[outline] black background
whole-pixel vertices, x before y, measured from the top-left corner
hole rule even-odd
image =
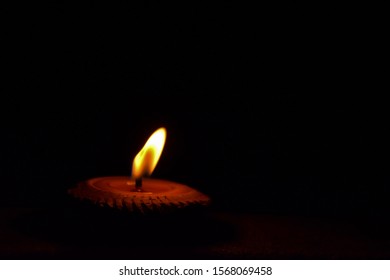
[[[309,14],[280,7],[271,11],[265,7],[253,14],[247,8],[243,14],[233,2],[215,3],[205,6],[187,3],[161,4],[146,2],[136,4],[121,2],[117,4],[95,3],[64,6],[19,7],[7,10],[3,57],[5,73],[2,78],[0,162],[1,186],[0,205],[4,207],[59,207],[65,199],[67,189],[88,178],[129,174],[133,158],[153,131],[164,125],[168,133],[166,145],[153,177],[177,181],[194,187],[211,196],[217,209],[231,211],[338,217],[358,217],[385,219],[388,215],[389,178],[388,174],[389,142],[388,109],[384,99],[375,97],[377,83],[369,65],[375,54],[365,48],[362,33],[366,35],[364,26],[343,18],[343,14],[329,17],[316,11]]]

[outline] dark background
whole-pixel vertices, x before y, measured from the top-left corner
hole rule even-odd
[[[153,177],[177,181],[194,187],[212,197],[215,209],[223,211],[293,215],[385,221],[389,214],[389,147],[388,109],[385,99],[373,97],[378,92],[376,78],[369,63],[376,55],[362,44],[371,38],[364,25],[345,19],[342,14],[331,17],[314,12],[309,15],[303,12],[289,13],[289,6],[271,10],[265,7],[254,13],[241,13],[234,2],[221,2],[206,6],[189,4],[158,4],[151,2],[132,4],[122,2],[118,4],[92,4],[69,6],[18,7],[7,10],[2,68],[6,71],[2,78],[0,163],[1,186],[0,207],[61,207],[67,197],[66,190],[79,182],[93,177],[126,175],[130,173],[132,159],[155,129],[165,126],[168,133],[166,145]]]

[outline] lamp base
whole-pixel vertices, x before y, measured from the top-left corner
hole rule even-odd
[[[124,211],[129,213],[140,214],[177,211],[183,209],[188,209],[204,207],[210,205],[210,198],[206,195],[196,190],[185,185],[170,181],[154,179],[143,179],[142,191],[136,190],[134,181],[132,181],[127,177],[101,177],[92,179],[79,183],[76,187],[69,190],[68,193],[75,198],[100,207]]]

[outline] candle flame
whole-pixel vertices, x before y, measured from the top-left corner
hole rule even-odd
[[[142,149],[140,151],[135,157],[133,161],[132,172],[132,176],[135,180],[146,176],[150,176],[157,164],[162,152],[165,143],[166,135],[166,129],[162,127],[156,130],[149,138]]]

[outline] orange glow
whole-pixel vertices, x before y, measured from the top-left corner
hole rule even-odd
[[[133,161],[132,172],[132,176],[135,180],[146,176],[150,176],[157,164],[162,152],[165,143],[166,135],[166,129],[162,127],[155,131],[149,138],[141,150],[135,157]]]

